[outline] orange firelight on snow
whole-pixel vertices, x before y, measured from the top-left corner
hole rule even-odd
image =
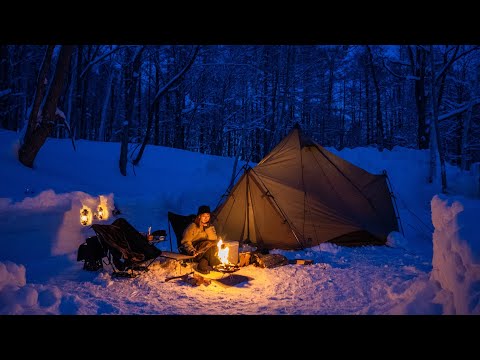
[[[224,265],[229,264],[228,256],[229,252],[229,248],[224,244],[222,239],[220,237],[219,240],[217,244],[218,250],[218,257],[222,264]]]

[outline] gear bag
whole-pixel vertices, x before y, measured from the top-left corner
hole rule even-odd
[[[268,254],[254,253],[253,255],[255,267],[256,266],[263,268],[273,268],[285,265],[288,265],[289,263],[288,259],[284,256],[280,254]]]
[[[92,236],[87,238],[85,242],[79,246],[77,254],[77,261],[84,261],[83,269],[89,271],[96,271],[103,268],[102,258],[106,256],[106,252],[104,250],[97,237],[98,236]]]

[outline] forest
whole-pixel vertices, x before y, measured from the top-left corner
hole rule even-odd
[[[480,46],[470,45],[131,45],[0,45],[0,127],[20,133],[21,144],[18,151],[20,163],[34,168],[34,160],[47,138],[71,138],[73,148],[79,139],[119,143],[119,171],[127,177],[133,166],[140,164],[147,145],[157,145],[214,155],[240,158],[247,161],[258,162],[281,140],[296,123],[320,145],[337,149],[372,146],[382,150],[399,146],[431,150],[430,182],[438,165],[441,170],[443,191],[447,186],[444,171],[446,161],[468,171],[473,162],[480,162],[480,55]]]

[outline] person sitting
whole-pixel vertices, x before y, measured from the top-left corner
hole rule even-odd
[[[198,208],[196,219],[184,230],[181,242],[180,251],[188,255],[195,256],[194,261],[198,262],[197,271],[206,274],[213,270],[213,266],[219,265],[221,262],[218,257],[217,238],[215,227],[210,223],[211,215],[210,207],[206,205],[203,205]]]

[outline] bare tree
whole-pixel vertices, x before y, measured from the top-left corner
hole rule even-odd
[[[125,71],[125,83],[126,87],[125,91],[126,117],[122,125],[122,136],[119,163],[120,172],[123,176],[127,175],[126,169],[127,163],[128,148],[130,124],[131,124],[134,111],[134,105],[135,95],[137,87],[136,84],[138,76],[138,72],[141,65],[141,55],[145,48],[144,45],[140,47],[137,47],[135,52],[131,57],[130,61],[126,64]]]
[[[134,165],[138,165],[143,155],[146,146],[150,138],[151,129],[153,120],[153,115],[155,110],[157,106],[156,105],[161,97],[170,89],[175,85],[179,83],[183,79],[185,75],[194,63],[200,49],[200,46],[196,46],[191,57],[185,66],[165,84],[162,88],[158,90],[152,102],[149,107],[147,119],[147,128],[146,133],[139,151],[136,158],[132,161]]]
[[[113,80],[115,76],[116,71],[114,66],[111,66],[110,71],[109,77],[108,77],[105,96],[101,114],[100,123],[97,140],[101,141],[105,141],[105,136],[107,117],[108,112],[108,108],[112,91],[112,86]]]
[[[57,104],[63,88],[65,77],[68,71],[71,57],[74,47],[72,46],[63,46],[61,47],[53,79],[43,103],[43,107],[40,109],[43,97],[48,69],[49,68],[53,51],[53,45],[47,48],[45,59],[42,65],[37,85],[37,90],[29,119],[29,121],[23,142],[18,151],[19,161],[24,165],[28,167],[33,168],[34,161],[39,151],[45,142],[54,126],[57,112]]]
[[[479,86],[480,68],[480,64],[475,65],[475,74],[474,83],[471,88],[470,95],[470,99],[468,104],[468,108],[463,127],[462,139],[461,144],[461,166],[462,170],[466,170],[467,166],[468,140],[471,128],[472,120],[473,107],[475,103],[476,95],[478,92]]]
[[[381,102],[381,94],[376,72],[375,70],[372,52],[369,45],[366,46],[367,50],[369,59],[369,63],[376,94],[376,140],[377,146],[380,151],[383,151],[384,145],[383,141],[384,137],[384,131],[382,115]]]
[[[432,125],[432,129],[430,133],[431,148],[431,153],[435,155],[435,149],[438,153],[440,161],[441,173],[442,189],[442,193],[446,193],[447,187],[446,173],[445,166],[445,158],[443,148],[440,137],[438,126],[438,106],[437,102],[435,68],[435,61],[434,50],[433,45],[431,45],[429,50],[430,54],[431,72],[431,95],[432,117],[433,117],[431,125]],[[432,182],[432,180],[434,169],[432,165],[436,161],[431,162],[429,182]]]

